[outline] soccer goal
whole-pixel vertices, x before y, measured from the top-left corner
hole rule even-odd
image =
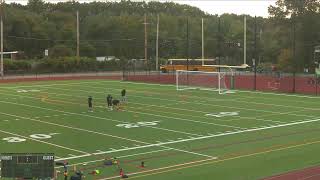
[[[180,70],[176,71],[176,89],[179,90],[185,90],[194,89],[205,90],[218,91],[220,95],[221,94],[229,93],[231,92],[228,88],[226,84],[226,72],[214,72],[194,71],[193,71]]]

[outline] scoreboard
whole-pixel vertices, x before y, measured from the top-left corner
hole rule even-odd
[[[29,154],[21,153],[3,153],[1,154],[0,155],[0,163],[1,167],[0,172],[0,178],[14,178],[35,179],[50,179],[54,178],[54,154],[52,153],[27,153]]]

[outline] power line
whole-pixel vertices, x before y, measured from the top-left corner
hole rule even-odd
[[[18,39],[31,40],[46,41],[57,41],[66,42],[64,41],[69,42],[73,42],[77,40],[56,40],[50,39],[40,38],[30,37],[16,36],[12,36],[10,35],[6,37],[10,38],[14,38]]]
[[[76,40],[58,40],[42,38],[29,37],[17,36],[6,36],[9,38],[14,38],[27,40],[31,40],[46,41],[63,42],[76,42]],[[121,41],[132,41],[137,39],[135,38],[126,38],[122,39],[108,39],[100,40],[96,40],[88,39],[90,40],[81,39],[81,41],[90,42],[104,42]]]

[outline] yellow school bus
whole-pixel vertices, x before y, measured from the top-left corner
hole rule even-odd
[[[214,64],[215,59],[190,59],[188,64],[187,59],[168,59],[167,63],[165,65],[161,65],[160,68],[161,72],[167,72],[180,70],[199,71],[204,71],[211,72],[216,71],[216,67],[207,66],[203,66],[203,64],[207,65],[211,65]]]

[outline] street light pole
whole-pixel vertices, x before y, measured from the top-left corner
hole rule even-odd
[[[145,38],[144,46],[145,50],[145,63],[148,64],[148,56],[147,58],[148,54],[148,42],[147,37],[148,39],[147,30],[147,16],[148,15],[144,14],[144,30],[145,34],[144,32]]]
[[[257,54],[256,56],[257,52],[256,54],[257,46],[257,34],[256,36],[257,32],[257,24],[256,17],[255,15],[254,24],[255,24],[254,29],[254,57],[253,55],[254,63],[253,61],[254,65],[253,63],[254,69],[254,90],[256,90],[256,75],[257,71],[256,64]]]
[[[156,71],[160,70],[159,69],[159,62],[158,58],[159,54],[158,56],[159,51],[158,53],[159,49],[158,51],[159,47],[158,48],[159,40],[159,13],[157,16],[157,30],[156,45]]]
[[[204,65],[204,20],[202,17],[202,65]]]
[[[78,9],[76,13],[77,19],[77,60],[79,63],[80,57],[80,39],[79,24],[79,12]]]
[[[221,65],[221,60],[220,62],[221,54],[221,18],[219,15],[218,22],[218,52],[219,50],[218,54],[219,52],[218,57],[218,65]],[[220,67],[218,67],[218,71],[220,72]]]
[[[189,17],[187,17],[187,72],[189,69]]]
[[[293,62],[294,60],[293,67],[294,65],[293,70],[293,88],[292,90],[294,94],[295,92],[295,85],[296,87],[295,83],[296,69],[296,21],[295,23],[296,19],[295,14],[293,14],[293,21],[292,19],[293,27],[293,42],[292,47],[293,45],[292,49],[293,47]]]
[[[246,25],[247,27],[246,21],[246,17],[244,14],[244,49],[243,49],[244,51],[243,56],[244,54],[244,64],[248,63],[246,61],[246,55],[247,57],[246,52],[247,45],[246,40],[247,40],[246,35],[247,37],[246,30],[247,32],[246,27],[247,29]]]
[[[1,31],[0,29],[1,33],[0,31],[1,35],[1,56],[0,69],[1,73],[0,71],[1,74],[0,74],[2,78],[4,76],[4,72],[3,59],[3,12],[4,14],[3,9],[3,0],[0,0],[1,5],[0,9],[1,7],[0,17],[1,15],[0,20],[1,21],[0,24],[1,28],[0,26]]]
[[[315,71],[315,79],[316,91],[316,95],[318,95],[318,83],[319,75],[317,71],[320,70],[320,65],[319,61],[320,59],[317,59],[317,58],[316,54],[319,53],[320,53],[320,44],[319,46],[315,46],[314,55]]]

